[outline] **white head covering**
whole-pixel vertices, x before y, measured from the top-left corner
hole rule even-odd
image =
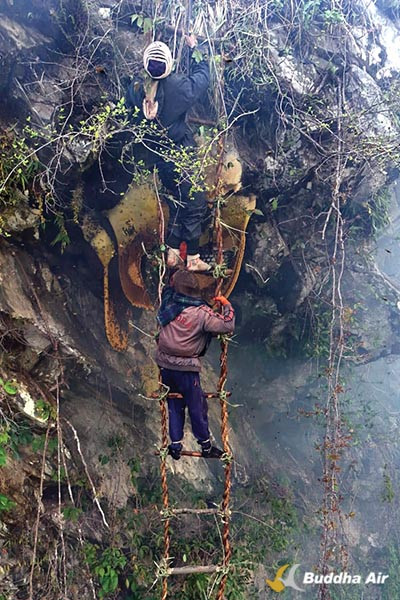
[[[166,77],[171,73],[173,66],[173,60],[170,49],[165,43],[158,41],[151,43],[144,51],[143,59],[144,67],[147,73],[154,79],[162,79]],[[150,60],[155,60],[161,62],[165,64],[165,73],[158,77],[152,77],[150,72],[148,70],[148,65]]]

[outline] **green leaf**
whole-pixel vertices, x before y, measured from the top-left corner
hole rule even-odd
[[[136,20],[140,17],[139,16],[138,14],[133,14],[131,17],[131,24],[133,25],[135,21],[138,21]]]
[[[0,494],[0,512],[3,511],[7,511],[13,508],[16,504],[13,500],[9,499],[6,495]]]
[[[259,209],[254,209],[248,210],[250,209],[245,209],[246,214],[251,217],[254,214],[258,215],[263,216],[263,214],[261,210]]]
[[[10,395],[14,395],[17,394],[18,390],[18,388],[15,382],[11,381],[7,381],[3,386],[4,390]]]
[[[144,19],[143,26],[143,32],[146,33],[152,29],[153,27],[153,21],[151,18],[147,17]]]
[[[4,466],[6,464],[7,460],[7,456],[6,452],[3,447],[2,449],[0,446],[0,466]]]
[[[71,506],[69,507],[65,507],[62,511],[62,513],[65,519],[68,520],[75,522],[78,521],[79,518],[82,512],[82,509],[75,507]]]
[[[38,436],[40,437],[35,437],[32,442],[32,449],[35,453],[36,452],[43,449],[44,447],[44,440],[43,436]]]
[[[273,211],[277,210],[278,206],[278,198],[273,198],[271,202],[271,207]]]
[[[197,63],[199,63],[203,60],[203,56],[200,50],[196,48],[193,52],[192,55],[193,60]]]

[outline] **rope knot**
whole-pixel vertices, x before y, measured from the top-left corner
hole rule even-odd
[[[231,567],[229,566],[231,565],[220,565],[222,566],[218,567],[217,572],[223,576],[224,577],[226,577],[229,573]]]
[[[171,508],[167,507],[160,510],[160,514],[162,522],[163,521],[168,520],[173,517],[173,511]]]
[[[225,279],[229,276],[227,264],[224,262],[220,263],[222,264],[215,264],[213,269],[212,274],[215,279]]]
[[[227,400],[227,391],[225,390],[220,390],[218,394],[221,402],[226,402]]]
[[[218,514],[218,516],[221,520],[223,524],[226,524],[230,519],[232,515],[232,511],[228,508],[223,509],[221,506],[220,507],[217,514]]]
[[[168,447],[163,447],[159,449],[159,454],[161,461],[166,461],[169,451]]]
[[[224,464],[226,466],[232,463],[234,459],[232,454],[229,452],[224,452],[222,456],[221,455],[221,460]]]
[[[169,570],[169,565],[172,559],[172,557],[167,558],[169,559],[163,558],[161,559],[160,563],[156,564],[156,579],[165,578],[169,576],[170,575]]]

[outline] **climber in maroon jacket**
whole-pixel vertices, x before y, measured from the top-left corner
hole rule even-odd
[[[208,405],[200,384],[201,356],[203,356],[213,335],[233,333],[235,321],[234,311],[229,301],[221,295],[213,299],[222,305],[222,314],[213,311],[202,298],[196,275],[186,270],[178,270],[173,279],[173,287],[164,288],[161,306],[157,316],[161,328],[158,340],[156,360],[161,372],[162,383],[171,391],[182,395],[182,399],[168,398],[170,444],[168,448],[171,456],[178,461],[181,455],[186,406],[188,407],[193,433],[201,447],[203,458],[218,458],[222,456],[222,451],[211,444],[208,423]]]

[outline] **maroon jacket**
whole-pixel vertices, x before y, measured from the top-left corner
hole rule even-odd
[[[166,326],[161,328],[156,355],[156,362],[160,367],[182,371],[201,371],[201,362],[199,357],[203,352],[207,343],[209,334],[232,334],[234,330],[235,319],[233,307],[229,304],[223,307],[223,314],[216,313],[205,304],[198,307],[190,306],[186,308],[172,321]]]

